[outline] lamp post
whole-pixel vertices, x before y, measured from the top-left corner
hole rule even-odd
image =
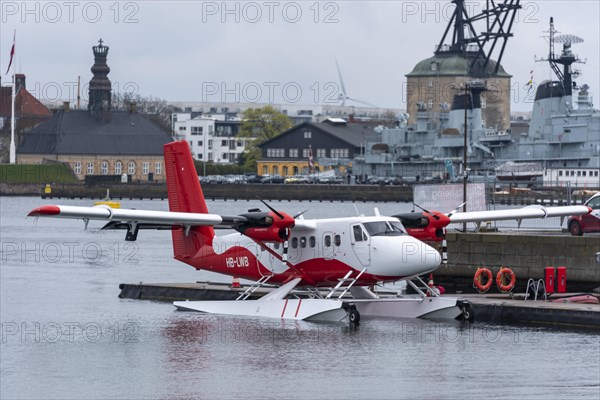
[[[467,181],[468,177],[467,162],[467,150],[468,142],[467,137],[468,133],[467,126],[467,114],[469,94],[469,86],[467,82],[465,82],[464,89],[464,139],[463,146],[464,144],[463,153],[463,212],[467,212]],[[463,232],[467,232],[467,224],[463,222]]]

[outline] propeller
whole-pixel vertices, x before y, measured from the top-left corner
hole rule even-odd
[[[303,215],[305,213],[309,211],[309,209],[307,209],[305,210],[300,212],[294,215],[293,218],[296,219]]]
[[[447,231],[446,227],[442,227],[442,242],[441,251],[442,259],[442,263],[445,267],[448,263],[448,253],[446,235]],[[448,217],[450,217],[461,209],[466,203],[466,201],[460,205],[456,208],[447,214]]]
[[[448,217],[452,216],[454,214],[460,210],[467,202],[466,201],[464,202],[456,208],[447,214]]]
[[[442,242],[441,249],[442,263],[445,267],[448,263],[448,253],[446,235],[447,231],[445,226],[442,229]]]
[[[413,206],[415,206],[433,217],[437,220],[441,219],[440,218],[439,216],[429,211],[415,203],[413,203]]]
[[[446,224],[450,222],[449,218],[463,207],[466,202],[465,202],[459,206],[446,215],[445,214],[442,220],[442,214],[434,213],[415,203],[413,203],[413,206],[418,208],[424,212],[443,225],[436,229],[436,236],[441,239],[441,248],[442,264],[447,266],[448,260],[448,254],[447,241],[446,237],[447,233]]]
[[[282,262],[287,265],[289,242],[290,231],[289,227],[285,227],[283,233],[280,229],[280,236],[282,239],[285,238],[283,242]],[[261,198],[257,196],[257,199],[262,202],[265,206],[282,220],[286,217],[278,211]],[[294,220],[309,210],[305,210],[297,214],[292,217]]]
[[[259,197],[256,198],[260,201],[270,210],[281,219],[284,219],[284,216],[279,212],[262,199]]]

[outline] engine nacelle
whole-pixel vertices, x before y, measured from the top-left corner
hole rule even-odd
[[[441,241],[443,236],[443,228],[450,224],[451,221],[449,217],[442,213],[434,211],[429,213],[424,212],[420,213],[409,213],[394,215],[394,217],[399,219],[409,234],[417,239],[425,241]]]
[[[285,228],[281,228],[276,226],[275,226],[265,228],[265,227],[248,228],[241,232],[245,235],[258,242],[277,242],[281,243],[289,238],[289,229]]]
[[[251,213],[241,215],[247,218],[248,222],[236,228],[237,231],[245,235],[258,242],[277,242],[281,243],[287,241],[290,235],[290,230],[294,225],[295,221],[293,217],[280,211],[278,216],[273,212],[267,213]]]

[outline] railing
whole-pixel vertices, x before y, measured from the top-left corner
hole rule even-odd
[[[538,294],[540,297],[543,295],[545,301],[547,301],[547,293],[544,280],[540,279],[536,281],[534,279],[530,278],[528,281],[525,296],[525,300],[528,300],[530,295],[530,290],[534,291],[533,292],[534,301],[538,301]]]

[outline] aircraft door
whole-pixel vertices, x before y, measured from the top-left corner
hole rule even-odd
[[[322,239],[323,257],[324,259],[329,260],[333,259],[335,255],[335,249],[333,241],[333,233],[329,232],[325,232],[323,235]]]
[[[352,247],[355,254],[358,259],[363,266],[367,266],[370,265],[370,237],[366,232],[361,224],[354,224],[350,226],[351,231],[350,234]]]
[[[256,255],[256,263],[259,263],[273,274],[281,273],[287,270],[287,266],[278,258],[270,252],[264,248],[257,244],[253,244],[248,248]],[[268,244],[267,246],[271,248],[276,253],[280,253],[282,252],[280,244]],[[259,266],[254,264],[251,267],[256,268]]]

